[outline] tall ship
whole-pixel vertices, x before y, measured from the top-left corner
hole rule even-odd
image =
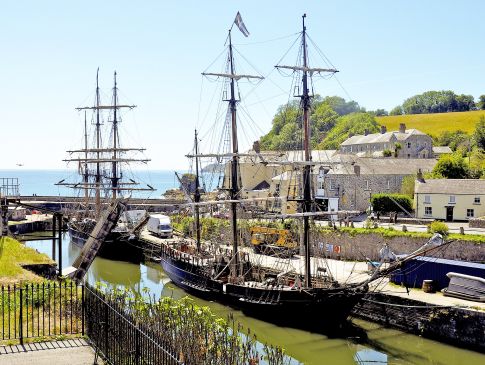
[[[244,247],[238,227],[241,205],[245,200],[240,195],[239,158],[245,154],[239,152],[237,128],[238,97],[238,81],[242,79],[259,79],[263,77],[236,73],[231,29],[227,37],[228,50],[226,71],[221,73],[204,73],[204,75],[225,79],[227,88],[224,99],[228,104],[227,119],[230,126],[230,151],[219,155],[219,159],[226,159],[228,167],[225,179],[228,183],[227,200],[215,202],[228,206],[231,234],[229,239],[222,237],[219,242],[201,242],[199,208],[207,206],[209,201],[201,202],[199,183],[199,158],[209,156],[199,152],[197,133],[195,139],[195,152],[191,157],[195,158],[195,191],[193,203],[195,218],[195,243],[162,241],[161,265],[173,283],[194,295],[231,304],[254,316],[273,322],[297,327],[304,323],[322,329],[341,324],[346,320],[354,307],[369,290],[369,283],[390,272],[389,268],[359,282],[338,281],[323,267],[315,267],[315,259],[310,255],[313,249],[310,234],[310,221],[316,213],[312,190],[312,171],[309,110],[311,105],[310,84],[311,75],[335,73],[335,69],[313,68],[308,65],[307,35],[304,15],[302,19],[302,26],[300,50],[301,64],[294,66],[275,66],[298,74],[301,82],[299,96],[302,112],[303,154],[304,158],[300,165],[300,198],[296,199],[299,209],[292,217],[301,221],[302,257],[276,258],[253,252],[250,247]],[[238,12],[235,22],[244,35],[248,33]]]
[[[68,226],[71,242],[82,247],[89,237],[102,213],[111,201],[118,199],[129,199],[133,193],[143,191],[148,192],[156,190],[151,186],[139,183],[132,174],[132,165],[137,164],[147,164],[150,160],[146,158],[137,156],[145,152],[144,148],[122,146],[119,130],[123,111],[135,109],[136,105],[120,104],[118,94],[117,75],[114,71],[111,103],[102,103],[99,82],[99,68],[96,75],[95,99],[93,106],[85,106],[76,108],[79,112],[84,112],[84,124],[83,147],[67,151],[69,155],[65,162],[77,165],[77,181],[60,180],[56,185],[71,188],[78,192],[78,203],[65,207],[65,215],[69,217]],[[145,215],[145,211],[128,211],[123,212],[118,223],[106,239],[101,254],[117,257],[133,245],[126,245],[121,251],[119,244],[128,242],[132,237],[131,230]],[[87,121],[90,114],[90,123]]]

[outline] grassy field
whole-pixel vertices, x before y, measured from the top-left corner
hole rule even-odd
[[[33,249],[27,247],[12,238],[6,237],[4,238],[0,238],[0,285],[10,284],[27,281],[32,281],[43,280],[31,272],[24,269],[19,265],[23,264],[54,263],[51,259],[45,255],[39,253]]]
[[[405,123],[407,129],[414,128],[430,135],[437,136],[446,131],[462,130],[468,133],[473,133],[477,122],[481,116],[485,116],[485,110],[478,111],[460,112],[447,113],[421,114],[378,117],[376,118],[379,124],[386,126],[388,131],[399,130],[399,123]]]

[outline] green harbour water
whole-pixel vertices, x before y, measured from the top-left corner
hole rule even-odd
[[[422,365],[427,364],[440,365],[485,364],[485,354],[458,348],[392,329],[385,328],[380,325],[357,319],[352,320],[351,330],[337,336],[330,336],[292,328],[280,327],[245,315],[240,311],[218,303],[206,301],[192,297],[196,304],[209,306],[214,314],[223,318],[231,314],[246,328],[250,328],[260,342],[282,346],[290,356],[300,363],[311,365]],[[91,283],[101,282],[109,286],[129,288],[141,293],[148,290],[151,296],[172,296],[177,299],[188,295],[185,292],[172,284],[159,265],[155,263],[142,263],[138,264],[121,261],[114,261],[97,257],[89,270],[87,280]],[[69,242],[69,235],[65,234],[63,242],[63,265],[68,266],[76,257],[80,249]],[[31,241],[26,244],[47,255],[51,255],[52,245],[51,241]],[[331,315],[331,313],[323,313],[320,315]]]

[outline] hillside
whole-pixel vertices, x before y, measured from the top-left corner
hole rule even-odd
[[[473,133],[476,124],[480,116],[485,116],[485,110],[481,110],[477,111],[457,112],[444,113],[426,114],[399,115],[397,116],[385,116],[376,118],[379,124],[386,126],[388,131],[399,130],[399,123],[405,123],[407,128],[414,128],[431,135],[437,136],[446,131],[462,130],[468,133]]]

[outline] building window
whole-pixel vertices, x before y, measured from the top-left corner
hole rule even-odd
[[[369,190],[369,180],[365,180],[365,190]]]
[[[471,218],[474,217],[474,209],[467,209],[467,218]]]
[[[352,152],[352,146],[350,146],[350,152]]]
[[[387,180],[387,190],[390,190],[390,180]]]
[[[449,196],[449,204],[454,204],[456,203],[455,198],[455,196]]]
[[[407,148],[410,149],[411,147],[411,142],[407,142]]]
[[[481,204],[480,197],[475,197],[474,200],[474,204]]]
[[[330,190],[336,190],[335,182],[333,180],[329,180],[330,188]]]
[[[275,186],[275,190],[276,194],[279,194],[280,192],[280,185],[278,182]]]
[[[426,204],[430,204],[431,203],[431,199],[430,195],[425,195],[424,199],[424,203]]]
[[[427,215],[431,216],[432,214],[432,207],[427,207],[429,206],[425,207],[425,215]]]
[[[318,184],[318,189],[324,189],[324,182],[323,181],[319,181]]]
[[[410,158],[412,156],[409,154],[407,154],[407,158]]]

